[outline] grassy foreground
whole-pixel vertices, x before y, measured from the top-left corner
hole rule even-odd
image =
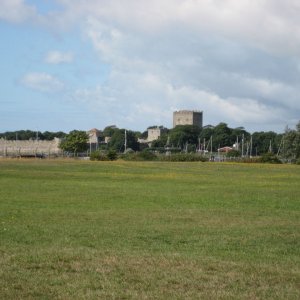
[[[0,299],[228,299],[300,299],[300,167],[289,165],[262,165],[203,163],[105,162],[0,160]]]

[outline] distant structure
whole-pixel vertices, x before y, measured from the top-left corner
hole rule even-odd
[[[87,133],[89,137],[89,143],[99,143],[100,141],[101,133],[103,133],[99,130],[95,128],[92,129],[88,131],[87,132]]]
[[[102,131],[99,130],[95,128],[92,129],[88,131],[87,132],[89,139],[88,144],[89,142],[90,147],[90,151],[92,151],[97,150],[100,142]]]
[[[148,144],[149,147],[151,147],[152,142],[158,140],[162,134],[163,133],[167,131],[167,129],[162,126],[152,126],[154,127],[149,127],[147,130],[148,134],[146,139],[140,138],[138,140],[139,143],[144,144]]]
[[[49,157],[53,156],[58,156],[62,155],[62,150],[58,147],[62,139],[56,138],[50,141],[42,140],[7,140],[2,138],[0,141],[0,157],[38,157],[45,156]]]
[[[174,128],[178,125],[196,125],[200,127],[201,129],[203,126],[203,112],[201,111],[179,110],[181,111],[177,111],[173,112],[173,128]]]
[[[155,127],[157,128],[148,128],[148,135],[147,142],[151,142],[155,140],[159,139],[159,138],[161,134],[161,128],[159,127]]]

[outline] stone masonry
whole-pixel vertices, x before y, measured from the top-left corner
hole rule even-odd
[[[201,129],[203,126],[203,112],[201,111],[193,111],[185,110],[181,110],[179,111],[175,111],[173,114],[173,127],[175,127],[178,125],[196,125],[200,127]]]
[[[43,155],[48,156],[61,155],[62,151],[59,147],[60,139],[56,138],[50,141],[38,140],[10,140],[0,139],[0,156],[4,157],[7,156],[30,156]]]

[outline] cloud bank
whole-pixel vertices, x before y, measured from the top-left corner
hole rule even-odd
[[[6,21],[14,23],[21,23],[31,19],[36,19],[37,17],[37,11],[35,7],[31,5],[26,4],[23,0],[1,0],[0,3],[1,7],[0,12],[0,20]]]
[[[94,63],[109,65],[110,71],[105,81],[89,88],[78,86],[70,92],[72,101],[84,104],[99,112],[99,118],[122,126],[141,130],[149,125],[160,124],[171,126],[172,111],[176,109],[196,109],[204,111],[204,123],[209,124],[216,124],[222,121],[227,122],[231,126],[244,126],[252,130],[283,130],[286,124],[293,126],[300,117],[300,17],[300,3],[295,0],[280,1],[268,0],[219,0],[168,0],[160,1],[124,0],[56,0],[62,9],[41,15],[37,8],[21,0],[5,1],[6,15],[0,13],[0,18],[10,22],[30,22],[58,32],[63,36],[73,29],[79,29],[83,43],[90,43],[98,55],[98,60]],[[62,91],[63,82],[44,73],[38,74],[33,73],[25,76],[22,82],[32,88],[47,91],[45,82],[55,90]],[[70,63],[74,60],[71,52],[65,53],[54,51],[46,55],[46,62],[53,64]]]

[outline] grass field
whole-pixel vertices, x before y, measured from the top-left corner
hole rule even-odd
[[[0,299],[236,299],[300,299],[300,167],[291,165],[231,164],[205,163],[105,162],[27,160],[0,160]]]

